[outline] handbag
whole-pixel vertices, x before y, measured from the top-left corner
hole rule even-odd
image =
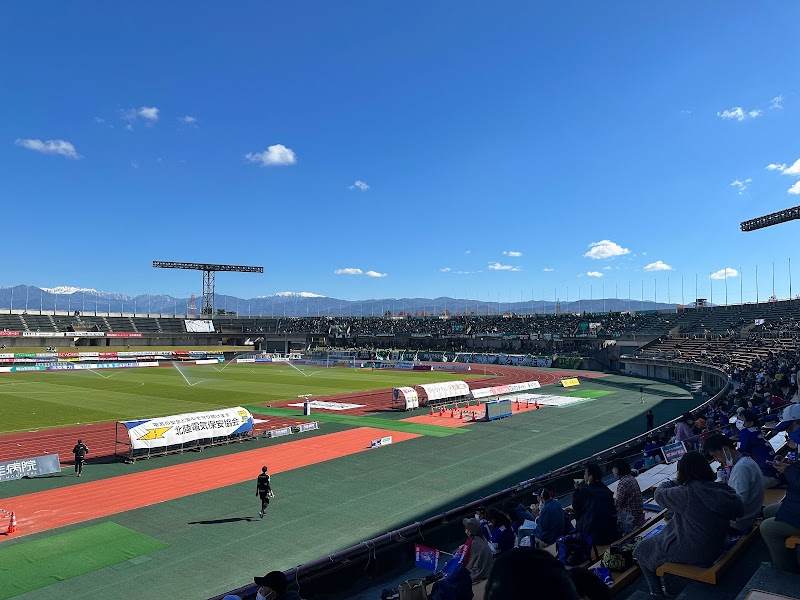
[[[557,551],[559,560],[567,566],[572,567],[579,566],[591,560],[591,555],[593,546],[591,538],[589,535],[577,532],[573,532],[559,538],[556,542]],[[597,555],[597,551],[595,547],[595,556]]]
[[[400,584],[398,589],[399,593],[399,600],[427,600],[428,597],[425,585],[425,579],[410,579]]]
[[[635,547],[635,543],[627,543],[623,544],[616,544],[609,547],[604,553],[601,561],[601,565],[613,571],[618,572],[624,571],[630,568],[634,565],[633,551]]]

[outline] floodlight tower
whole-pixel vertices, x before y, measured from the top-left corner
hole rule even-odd
[[[800,206],[797,206],[742,222],[739,226],[743,232],[751,231],[798,219],[800,219]]]
[[[203,283],[202,314],[207,315],[214,315],[215,278],[216,271],[233,272],[263,273],[263,267],[198,263],[177,262],[171,261],[153,261],[152,266],[155,268],[165,268],[180,269],[199,270],[203,272]]]

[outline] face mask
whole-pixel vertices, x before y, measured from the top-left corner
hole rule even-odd
[[[737,429],[742,430],[744,429],[744,421],[742,420],[737,420],[735,423]]]

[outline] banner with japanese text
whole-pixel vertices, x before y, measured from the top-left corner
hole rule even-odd
[[[148,449],[180,445],[187,442],[205,439],[217,438],[250,432],[253,430],[253,417],[247,409],[240,407],[234,407],[229,409],[183,414],[144,420],[119,422],[127,429],[133,449]]]

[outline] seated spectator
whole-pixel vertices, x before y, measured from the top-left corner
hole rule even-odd
[[[497,508],[491,507],[485,511],[486,518],[490,525],[491,529],[490,547],[492,554],[496,557],[509,550],[514,548],[516,537],[512,528],[510,520],[508,516]]]
[[[475,517],[462,520],[468,540],[456,551],[455,559],[467,569],[473,584],[487,579],[493,564],[493,556],[488,541],[483,536],[480,522]]]
[[[645,459],[644,465],[646,468],[650,468],[656,464],[661,462],[661,454],[660,450],[662,446],[657,438],[648,438],[643,450],[644,459]]]
[[[580,600],[569,572],[559,560],[543,550],[530,548],[517,548],[511,550],[496,560],[489,576],[485,589],[484,600]]]
[[[552,491],[542,487],[537,493],[538,503],[534,510],[536,526],[533,534],[536,540],[545,546],[553,544],[565,533],[567,528],[566,524],[567,522],[564,510]]]
[[[776,470],[783,475],[787,483],[787,491],[783,502],[766,506],[763,511],[764,519],[760,526],[762,536],[769,549],[775,567],[781,570],[795,573],[799,572],[796,550],[784,547],[786,538],[795,535],[800,535],[800,463],[786,460],[782,457],[776,457],[775,464]],[[788,432],[788,444],[796,450],[800,442],[800,404],[794,404],[784,410],[776,430]]]
[[[283,572],[279,571],[272,571],[261,577],[255,577],[254,581],[256,585],[260,586],[256,596],[257,600],[265,599],[266,600],[302,600],[299,594],[295,591],[288,591],[289,582]]]
[[[515,506],[511,506],[510,504],[504,509],[511,521],[512,528],[515,532],[519,531],[520,526],[526,521],[531,521],[535,520],[535,515],[525,506],[520,502]]]
[[[677,442],[690,440],[694,435],[693,429],[694,423],[694,419],[691,413],[685,413],[675,425],[675,432],[674,441]]]
[[[651,596],[664,596],[665,591],[655,569],[667,561],[687,564],[708,563],[715,561],[724,550],[727,539],[729,521],[744,514],[742,501],[728,485],[714,482],[715,475],[702,453],[692,451],[684,455],[678,463],[677,480],[666,480],[655,490],[655,501],[660,505],[673,511],[673,516],[662,531],[644,539],[636,546],[634,553],[650,590]]]
[[[720,434],[716,434],[707,439],[704,445],[704,451],[721,464],[716,481],[728,484],[737,494],[743,502],[744,514],[739,519],[731,522],[731,527],[739,533],[746,533],[750,531],[761,513],[764,497],[764,486],[761,471],[757,464],[748,456],[741,454],[730,439]]]
[[[616,513],[613,494],[602,480],[602,471],[598,465],[590,464],[585,468],[583,482],[576,482],[576,489],[573,495],[572,508],[576,516],[576,527],[579,532],[587,534],[591,537],[594,544],[599,545],[610,544],[618,538]]]
[[[615,495],[615,506],[617,513],[618,528],[620,535],[626,535],[636,528],[644,524],[645,519],[642,494],[639,484],[631,472],[631,467],[625,459],[615,459],[613,463],[612,472],[619,480]]]
[[[780,484],[778,473],[770,463],[774,460],[775,454],[771,446],[760,431],[757,415],[750,410],[744,410],[739,413],[736,424],[739,431],[739,451],[751,457],[762,471],[765,488],[773,488]]]

